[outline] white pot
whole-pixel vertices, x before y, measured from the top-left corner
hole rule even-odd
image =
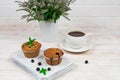
[[[51,43],[55,43],[56,42],[58,33],[57,28],[57,23],[49,23],[42,21],[39,22],[40,28],[40,36],[41,34],[40,38],[42,42]]]

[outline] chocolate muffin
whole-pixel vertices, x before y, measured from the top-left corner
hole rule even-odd
[[[53,66],[56,65],[60,64],[62,60],[63,54],[64,54],[62,50],[57,48],[48,48],[48,49],[44,51],[44,56],[47,63],[48,64]]]
[[[38,56],[39,54],[40,49],[41,47],[41,43],[40,43],[36,41],[31,42],[33,43],[29,43],[27,42],[23,43],[22,47],[21,47],[23,52],[25,56],[25,57],[29,58],[33,58]],[[31,41],[32,41],[32,40],[31,39]]]

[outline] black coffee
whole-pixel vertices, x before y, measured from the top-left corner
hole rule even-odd
[[[85,34],[85,33],[78,31],[75,31],[67,33],[71,36],[78,37],[84,36]]]

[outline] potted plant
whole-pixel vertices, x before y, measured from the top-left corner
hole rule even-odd
[[[36,39],[33,39],[29,38],[29,41],[24,43],[23,43],[22,47],[21,47],[23,52],[25,56],[25,57],[29,58],[33,58],[38,56],[39,54],[40,49],[41,47],[41,43],[40,43],[36,41],[34,40]]]
[[[46,32],[43,34],[45,34],[44,36],[50,35],[48,37],[48,39],[46,39],[47,41],[52,39],[54,39],[52,38],[56,36],[54,35],[56,32],[57,31],[53,30],[55,28],[55,24],[60,17],[61,16],[62,16],[69,20],[68,16],[67,18],[68,14],[67,12],[72,9],[70,9],[70,4],[74,2],[76,0],[28,0],[23,2],[19,1],[16,1],[21,8],[16,11],[20,11],[22,10],[27,12],[27,14],[22,16],[22,19],[26,18],[27,20],[27,22],[34,20],[40,22],[40,27],[42,30],[40,31]],[[44,28],[45,30],[45,31],[43,30]]]

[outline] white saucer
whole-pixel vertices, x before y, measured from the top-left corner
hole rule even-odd
[[[76,52],[74,53],[83,52],[88,50],[93,47],[91,46],[93,45],[86,45],[79,49],[74,49],[69,47],[69,46],[65,41],[64,39],[62,42],[60,42],[59,46],[63,49],[70,52]]]

